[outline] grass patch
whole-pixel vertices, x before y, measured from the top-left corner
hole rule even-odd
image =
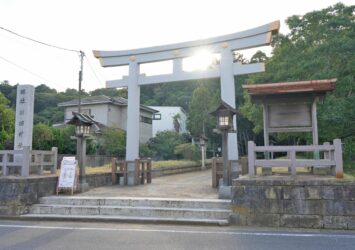
[[[160,169],[174,167],[189,167],[198,165],[201,164],[195,161],[183,160],[169,160],[167,161],[153,161],[152,164],[152,169]],[[86,167],[86,174],[94,174],[107,173],[111,173],[111,164],[107,164],[103,166],[93,167]]]
[[[288,167],[272,167],[272,173],[289,173],[288,171]],[[297,173],[303,173],[301,174],[305,173],[309,173],[311,171],[306,167],[298,167],[297,169]],[[262,174],[262,169],[261,167],[257,167],[257,174],[260,175]]]
[[[87,175],[88,174],[96,174],[107,173],[111,173],[111,164],[107,164],[102,166],[96,167],[86,167],[85,171]]]
[[[153,161],[152,164],[152,168],[155,169],[159,169],[173,167],[189,167],[199,165],[199,163],[195,161],[183,160],[170,160],[166,161]]]

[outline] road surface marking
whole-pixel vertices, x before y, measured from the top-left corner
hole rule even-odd
[[[40,229],[44,229],[67,230],[85,230],[108,231],[115,231],[138,232],[150,232],[171,233],[194,234],[211,234],[234,235],[259,236],[289,237],[319,237],[346,238],[355,239],[355,235],[341,234],[329,234],[321,233],[317,234],[311,233],[290,233],[268,232],[241,232],[223,231],[225,232],[217,231],[203,231],[195,230],[197,231],[187,230],[177,230],[155,229],[133,229],[111,228],[84,227],[46,226],[24,225],[12,225],[0,224],[0,228],[19,228]]]

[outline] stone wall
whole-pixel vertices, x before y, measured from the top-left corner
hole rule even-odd
[[[287,177],[270,176],[266,177],[257,177],[253,178],[243,177],[239,179],[233,180],[232,196],[233,220],[236,225],[281,227],[304,228],[346,229],[355,229],[355,182],[350,180],[341,180],[333,178],[307,177],[301,177],[297,176],[297,178]]]
[[[29,206],[33,204],[38,203],[39,198],[45,196],[53,195],[56,193],[56,189],[58,177],[56,176],[39,176],[35,177],[31,176],[26,178],[20,177],[4,177],[0,178],[0,216],[14,216],[22,214],[27,212]],[[89,184],[90,188],[98,187],[107,185],[111,185],[111,173],[104,174],[95,174],[87,175],[87,180]]]

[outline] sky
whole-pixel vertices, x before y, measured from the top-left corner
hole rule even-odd
[[[106,80],[118,79],[129,73],[127,67],[102,68],[97,60],[93,55],[92,50],[124,50],[189,41],[233,33],[263,25],[277,20],[281,22],[280,32],[286,34],[288,30],[285,21],[287,17],[294,15],[303,15],[311,11],[325,8],[335,4],[339,0],[270,0],[266,1],[258,0],[239,1],[234,0],[59,0],[0,0],[0,82],[6,80],[12,85],[19,83],[35,85],[44,84],[59,91],[63,91],[68,88],[78,88],[78,73],[80,66],[79,53],[49,47],[20,38],[2,29],[3,28],[45,43],[73,50],[81,50],[85,52],[83,81],[82,88],[89,91],[99,88],[104,88]],[[341,0],[346,5],[354,4],[354,0]],[[261,50],[270,53],[270,48],[262,47]]]

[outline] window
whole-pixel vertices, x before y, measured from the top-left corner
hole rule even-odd
[[[155,113],[157,114],[153,114],[153,120],[161,120],[161,113]]]
[[[152,118],[143,116],[140,116],[140,122],[147,123],[148,124],[152,124]]]

